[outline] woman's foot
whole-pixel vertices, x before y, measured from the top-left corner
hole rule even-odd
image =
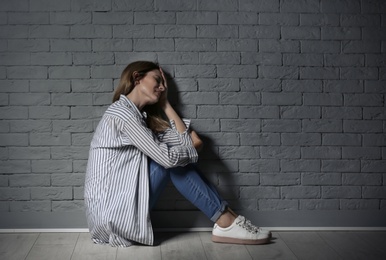
[[[236,217],[231,225],[226,227],[222,227],[216,222],[213,228],[212,235],[212,241],[220,243],[243,244],[257,245],[261,244],[265,244],[269,242],[271,236],[271,232],[262,229],[255,226],[248,220],[244,217],[240,215]]]

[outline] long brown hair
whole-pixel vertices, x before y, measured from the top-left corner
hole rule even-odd
[[[153,62],[147,61],[138,61],[128,64],[121,74],[120,81],[118,86],[114,92],[113,98],[113,102],[119,100],[121,94],[126,96],[133,90],[135,86],[135,82],[140,80],[145,77],[147,73],[153,70],[159,70],[160,68],[158,64]],[[170,126],[163,113],[161,108],[159,106],[157,102],[156,104],[145,106],[143,110],[147,113],[147,119],[146,121],[148,126],[152,131],[156,133],[161,132],[165,130]]]

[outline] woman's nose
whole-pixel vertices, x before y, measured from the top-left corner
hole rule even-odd
[[[164,91],[165,89],[164,85],[160,84],[162,85],[159,85],[159,89],[160,91]]]

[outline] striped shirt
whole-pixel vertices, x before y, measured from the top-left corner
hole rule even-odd
[[[148,157],[166,168],[181,166],[196,162],[198,158],[197,152],[193,146],[188,130],[180,134],[176,129],[175,124],[171,120],[171,128],[156,136],[145,124],[146,114],[142,114],[134,104],[125,96],[121,95],[119,100],[110,105],[98,125],[91,142],[85,182],[85,204],[87,220],[93,242],[101,244],[108,243],[112,246],[130,246],[132,240],[147,245],[152,245],[154,240],[149,211],[149,186]],[[188,129],[190,121],[184,121]]]

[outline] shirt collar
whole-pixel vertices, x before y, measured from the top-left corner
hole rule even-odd
[[[147,116],[146,112],[141,112],[135,104],[126,96],[121,94],[120,97],[119,101],[123,102],[123,104],[129,108],[134,110],[139,116],[145,119],[147,118]]]

